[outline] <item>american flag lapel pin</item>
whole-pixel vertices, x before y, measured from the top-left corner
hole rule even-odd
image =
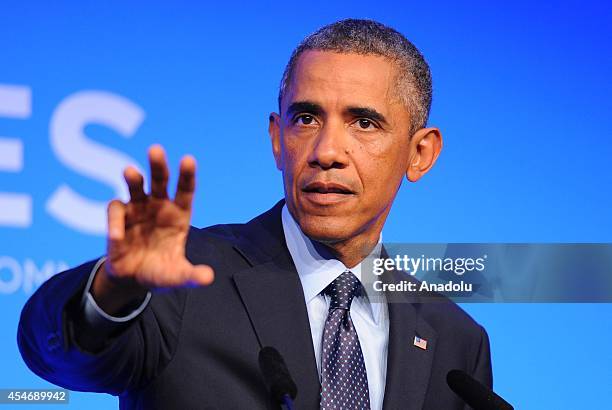
[[[414,343],[413,341],[414,346],[415,346],[421,349],[426,350],[427,348],[427,340],[421,338],[417,336],[414,337]]]

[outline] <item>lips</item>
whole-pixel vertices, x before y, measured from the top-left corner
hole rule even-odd
[[[316,181],[307,184],[302,189],[302,193],[301,197],[308,206],[314,207],[319,209],[323,208],[328,209],[332,209],[329,207],[335,207],[341,204],[346,204],[350,203],[352,199],[356,198],[356,192],[346,185],[335,182],[330,182]]]
[[[356,193],[348,187],[342,184],[331,182],[315,181],[317,182],[312,182],[306,185],[302,190],[307,193],[332,194],[340,194],[351,195]]]

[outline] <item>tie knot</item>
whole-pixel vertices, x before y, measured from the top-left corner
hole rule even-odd
[[[358,278],[350,271],[345,271],[340,275],[330,284],[326,287],[323,293],[329,295],[331,298],[330,310],[338,308],[343,309],[350,309],[351,303],[354,297],[360,295],[361,293],[362,286]]]

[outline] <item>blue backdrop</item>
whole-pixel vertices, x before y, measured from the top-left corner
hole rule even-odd
[[[31,388],[51,386],[28,371],[20,359],[15,340],[18,315],[29,294],[49,275],[104,253],[104,204],[113,197],[125,194],[120,177],[121,168],[131,161],[146,166],[146,148],[157,141],[167,147],[174,174],[181,154],[191,153],[199,160],[194,226],[245,221],[274,204],[283,195],[280,175],[274,166],[267,133],[267,115],[276,109],[277,87],[285,64],[296,42],[323,24],[345,17],[373,18],[399,29],[424,52],[434,76],[434,99],[430,123],[441,128],[446,145],[435,169],[419,183],[403,185],[384,231],[386,242],[612,242],[612,159],[610,8],[603,2],[555,2],[551,4],[471,2],[460,7],[452,2],[312,2],[298,4],[263,2],[249,6],[234,2],[206,5],[182,1],[172,5],[151,2],[3,4],[0,10],[0,262],[0,362],[0,388]],[[612,400],[612,305],[465,305],[470,313],[488,329],[491,339],[496,389],[519,409],[601,408]],[[70,408],[115,408],[115,397],[88,393],[72,393]]]

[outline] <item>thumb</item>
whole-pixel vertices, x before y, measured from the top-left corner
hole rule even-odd
[[[213,282],[214,278],[214,270],[210,266],[206,265],[192,265],[188,273],[188,278],[186,286],[205,286],[209,285]]]

